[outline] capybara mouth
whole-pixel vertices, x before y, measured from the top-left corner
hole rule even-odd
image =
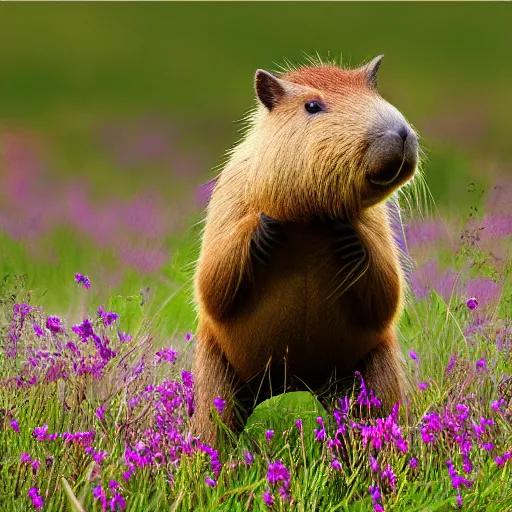
[[[367,151],[366,160],[368,167],[368,180],[373,184],[381,187],[391,185],[399,180],[404,181],[412,176],[416,168],[418,159],[418,140],[416,134],[407,125],[402,125],[398,130],[393,129],[382,132],[376,136]]]

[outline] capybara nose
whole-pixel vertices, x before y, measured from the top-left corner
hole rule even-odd
[[[399,126],[384,130],[374,135],[367,151],[366,158],[368,169],[368,178],[371,183],[383,186],[391,184],[398,180],[403,181],[411,177],[417,165],[418,157],[418,138],[414,131],[406,124],[400,124]]]

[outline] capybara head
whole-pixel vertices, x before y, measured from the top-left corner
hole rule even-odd
[[[262,70],[256,72],[255,84],[258,106],[252,118],[252,128],[239,148],[239,155],[247,164],[246,196],[256,208],[283,220],[323,215],[333,217],[352,216],[364,209],[381,201],[413,177],[418,161],[418,137],[400,112],[378,94],[376,77],[382,55],[359,69],[343,69],[337,66],[324,64],[301,67],[277,76]]]

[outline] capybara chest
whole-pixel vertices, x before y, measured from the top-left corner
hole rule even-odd
[[[274,250],[268,262],[254,268],[254,284],[246,294],[242,294],[236,311],[228,321],[218,324],[217,338],[228,360],[237,370],[239,377],[245,380],[250,379],[270,362],[286,360],[287,371],[301,378],[314,382],[324,379],[334,372],[341,374],[350,372],[354,365],[379,343],[378,332],[367,327],[367,323],[358,314],[358,294],[354,293],[355,284],[344,293],[340,293],[358,274],[354,270],[357,260],[347,261],[333,250],[333,233],[321,225],[313,227],[286,227],[286,243]]]

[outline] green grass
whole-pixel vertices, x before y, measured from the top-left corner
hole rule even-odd
[[[36,486],[41,489],[47,511],[74,510],[100,510],[98,503],[93,503],[92,488],[113,478],[120,481],[128,510],[263,510],[262,492],[267,488],[266,474],[268,461],[282,460],[291,472],[292,506],[277,499],[273,510],[336,510],[365,511],[372,507],[367,487],[376,483],[368,467],[369,450],[364,448],[358,435],[351,431],[344,438],[348,448],[341,472],[331,469],[326,447],[312,439],[311,426],[305,428],[302,442],[290,416],[284,416],[275,404],[262,414],[264,424],[275,428],[275,435],[269,444],[251,430],[239,440],[227,433],[219,450],[223,466],[216,489],[206,486],[203,479],[212,474],[204,455],[183,456],[177,467],[139,468],[128,482],[122,482],[124,443],[144,439],[144,429],[151,424],[152,412],[141,407],[137,413],[127,411],[127,399],[149,382],[160,382],[164,376],[179,379],[179,368],[189,366],[192,346],[177,338],[173,340],[181,354],[177,364],[147,368],[140,381],[127,386],[121,381],[123,353],[132,363],[145,354],[149,363],[156,348],[151,336],[154,314],[151,308],[137,300],[128,303],[120,298],[114,301],[123,323],[137,336],[107,367],[106,375],[97,383],[94,379],[76,378],[26,389],[14,389],[5,385],[4,379],[17,373],[10,361],[3,357],[0,376],[4,382],[0,390],[0,471],[0,498],[6,511],[29,510],[28,487]],[[426,391],[411,390],[407,407],[402,409],[400,424],[410,447],[405,456],[388,444],[379,454],[381,463],[390,463],[398,477],[395,492],[383,487],[383,503],[387,511],[452,510],[455,497],[445,463],[450,457],[460,470],[460,452],[446,438],[433,445],[424,445],[418,432],[425,413],[442,412],[445,406],[462,402],[470,405],[472,418],[478,421],[481,415],[495,419],[491,437],[496,446],[491,455],[479,447],[472,447],[471,458],[474,465],[473,486],[462,492],[466,510],[502,511],[512,507],[511,462],[500,469],[492,459],[511,447],[512,433],[510,416],[490,410],[490,402],[499,398],[501,380],[510,374],[510,351],[498,350],[491,333],[470,340],[461,333],[471,321],[471,313],[459,299],[448,305],[434,293],[427,301],[413,302],[407,307],[400,324],[400,336],[412,383],[424,381],[430,385]],[[32,436],[33,428],[49,424],[49,432],[96,430],[95,450],[105,450],[110,454],[99,470],[81,447],[64,445],[62,440],[38,442]],[[23,284],[10,280],[3,289],[2,340],[7,338],[7,324],[14,300],[21,301],[27,298]],[[24,451],[43,462],[36,476],[18,460]],[[247,445],[256,456],[252,466],[229,467],[242,459]],[[185,298],[177,296],[165,308],[170,313],[188,308]],[[453,373],[447,377],[445,367],[452,353],[457,353],[459,361]],[[488,372],[475,372],[475,361],[483,357],[488,361]],[[94,418],[94,410],[107,402],[106,421]],[[10,417],[16,418],[22,430],[17,435],[9,426]],[[411,456],[418,457],[419,467],[414,471],[406,465]],[[411,348],[419,354],[419,365],[406,356]],[[33,343],[33,336],[27,328],[23,334],[25,343]],[[297,416],[317,415],[297,406]],[[55,462],[47,467],[45,461],[51,454]],[[505,274],[509,286],[510,273],[507,265]],[[497,329],[501,320],[496,316],[493,322]],[[167,481],[170,472],[173,476],[173,486]],[[75,290],[77,297],[87,292]]]

